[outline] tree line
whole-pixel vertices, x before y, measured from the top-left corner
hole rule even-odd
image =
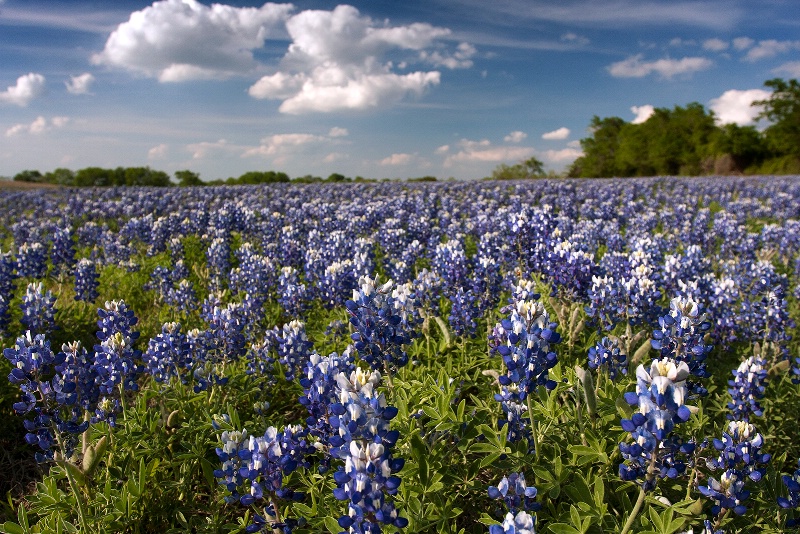
[[[773,90],[770,98],[752,103],[761,108],[758,119],[766,119],[770,124],[761,131],[754,126],[741,126],[734,124],[717,125],[713,112],[696,102],[670,109],[659,108],[644,122],[637,124],[630,123],[618,117],[601,118],[594,116],[590,124],[591,137],[580,140],[584,155],[575,160],[567,174],[572,177],[615,177],[670,175],[768,174],[800,174],[800,84],[794,79],[787,81],[778,78],[767,81],[763,84]]]

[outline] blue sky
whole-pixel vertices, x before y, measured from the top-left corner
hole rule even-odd
[[[752,101],[767,97],[763,82],[773,77],[800,78],[800,25],[796,0],[751,1],[555,0],[433,0],[271,3],[237,2],[213,4],[191,0],[135,1],[76,1],[0,0],[0,176],[12,176],[23,169],[146,166],[170,172],[190,168],[206,180],[237,176],[248,170],[281,170],[292,176],[341,174],[379,178],[424,176],[480,178],[502,163],[513,164],[534,155],[558,172],[578,156],[592,116],[618,116],[631,121],[645,120],[652,107],[671,107],[697,101],[715,111],[720,122],[754,123]]]

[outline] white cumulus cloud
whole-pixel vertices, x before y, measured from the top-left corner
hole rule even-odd
[[[467,43],[460,43],[452,53],[440,41],[451,34],[450,30],[425,23],[415,23],[399,26],[390,26],[388,21],[378,22],[362,14],[352,6],[340,5],[332,10],[305,10],[287,19],[286,26],[291,42],[277,72],[262,78],[250,87],[249,94],[255,98],[283,100],[279,108],[281,112],[291,114],[348,110],[360,110],[390,105],[409,95],[421,95],[427,88],[438,85],[441,79],[440,72],[423,70],[404,73],[397,72],[397,68],[406,68],[415,61],[451,68],[466,68],[472,65],[472,57],[476,52],[473,46]],[[412,54],[396,65],[386,57],[389,52]]]
[[[15,85],[8,87],[6,91],[0,92],[0,102],[6,102],[23,107],[27,106],[32,100],[40,96],[44,93],[45,85],[45,77],[37,73],[29,73],[18,78]]]
[[[267,3],[259,8],[252,7],[242,8],[221,4],[204,5],[194,0],[162,0],[131,14],[129,20],[119,25],[108,38],[103,51],[92,57],[92,63],[118,67],[159,79],[164,82],[177,82],[198,79],[220,79],[250,71],[258,65],[253,56],[253,51],[262,48],[267,37],[284,35],[282,25],[294,8],[291,4],[279,4]]]
[[[711,60],[701,57],[686,57],[679,59],[666,58],[653,61],[644,61],[641,53],[621,61],[613,63],[607,68],[610,74],[615,77],[628,77],[641,78],[656,73],[667,79],[677,75],[689,74],[710,68],[714,64]]]
[[[719,97],[711,100],[709,104],[710,109],[715,113],[717,124],[723,124],[734,123],[741,126],[751,124],[755,121],[757,116],[761,112],[761,107],[751,105],[755,101],[768,99],[772,93],[761,89],[752,89],[748,90],[730,90],[726,91]]]
[[[339,137],[344,137],[349,135],[348,129],[339,127],[334,127],[329,130],[328,135],[328,136],[332,138]]]
[[[393,166],[406,165],[410,163],[414,158],[413,154],[403,153],[396,153],[387,157],[380,161],[380,166]]]
[[[570,147],[558,150],[547,150],[541,154],[544,161],[548,163],[556,163],[561,164],[574,161],[576,159],[584,155],[583,151],[579,149]]]
[[[148,154],[148,159],[153,160],[158,160],[163,159],[166,157],[169,148],[167,144],[162,143],[149,149]]]
[[[90,94],[90,88],[95,79],[91,73],[85,73],[75,76],[71,76],[69,81],[64,82],[68,92],[75,95]]]
[[[568,138],[570,133],[569,129],[565,127],[562,127],[552,131],[542,134],[542,139],[549,140],[562,140]]]
[[[727,41],[722,40],[718,38],[711,38],[703,41],[703,48],[710,51],[720,52],[728,49],[730,45]]]
[[[736,50],[741,51],[749,48],[753,45],[755,41],[751,38],[745,36],[741,37],[733,38],[733,46]]]
[[[773,69],[772,73],[778,74],[787,75],[792,78],[800,78],[800,61],[792,61],[783,64]]]
[[[759,41],[757,45],[749,49],[744,59],[748,61],[753,61],[773,57],[780,54],[795,50],[800,50],[800,40],[794,41],[780,41],[771,39]]]
[[[6,137],[12,137],[23,134],[29,134],[38,135],[67,125],[69,121],[68,117],[59,116],[51,118],[49,121],[43,116],[39,116],[29,124],[16,124],[7,129],[5,133]]]
[[[224,138],[214,142],[205,142],[194,143],[186,145],[186,149],[192,153],[192,158],[198,160],[209,158],[228,157],[235,155],[240,155],[244,147],[231,144]]]
[[[463,139],[458,144],[459,148],[458,152],[447,156],[443,164],[444,167],[450,167],[458,163],[480,162],[509,163],[515,163],[527,159],[535,152],[531,147],[510,146],[494,146],[490,141],[485,139],[478,141]]]
[[[523,140],[527,138],[527,133],[520,131],[513,131],[504,137],[504,142],[519,143],[523,141]]]
[[[634,112],[635,118],[630,122],[633,124],[640,124],[646,121],[654,112],[654,106],[647,104],[649,105],[636,106],[632,106],[630,109],[633,114]]]

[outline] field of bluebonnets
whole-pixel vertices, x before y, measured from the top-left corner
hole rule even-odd
[[[767,178],[439,183],[323,184],[154,189],[134,188],[59,189],[0,192],[0,328],[5,346],[0,391],[1,532],[366,532],[517,533],[656,532],[786,532],[800,516],[800,362],[796,332],[800,291],[800,179]]]

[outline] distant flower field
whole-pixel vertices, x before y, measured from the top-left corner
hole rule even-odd
[[[796,340],[800,307],[800,178],[751,178],[336,184],[180,188],[0,189],[0,372],[0,532],[407,533],[713,533],[797,531],[800,524],[800,343]]]

